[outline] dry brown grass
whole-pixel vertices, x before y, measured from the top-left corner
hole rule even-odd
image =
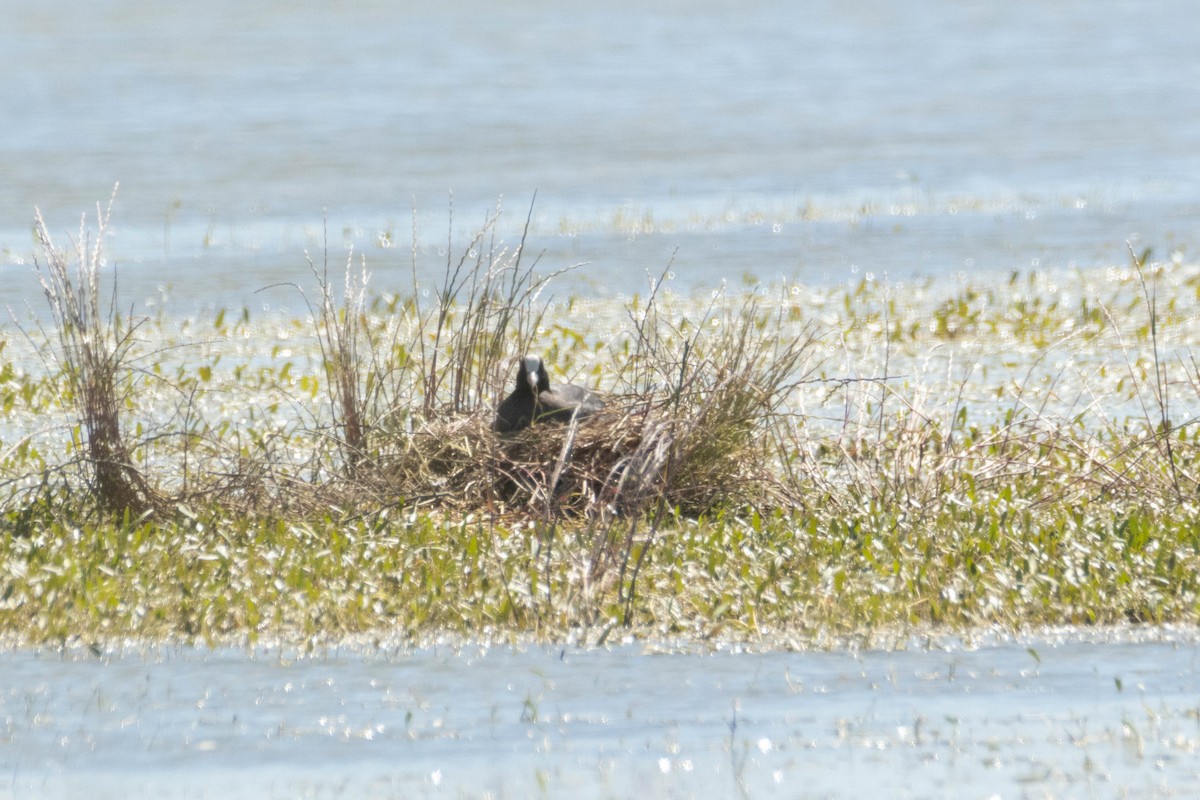
[[[525,237],[512,250],[495,242],[498,213],[489,216],[456,258],[448,244],[444,278],[432,304],[422,305],[420,287],[386,307],[383,325],[366,310],[367,273],[348,261],[341,301],[336,300],[326,268],[316,273],[322,302],[313,312],[333,418],[326,440],[336,443],[341,467],[325,471],[331,478],[319,485],[291,484],[291,504],[371,510],[405,505],[465,516],[480,511],[502,518],[609,520],[652,513],[701,513],[719,506],[794,502],[770,468],[789,457],[784,451],[787,395],[802,377],[813,333],[805,328],[789,339],[777,336],[783,321],[760,309],[757,297],[728,308],[718,298],[696,318],[679,317],[662,309],[655,285],[646,301],[630,304],[630,334],[611,343],[611,366],[596,388],[608,394],[608,408],[576,425],[541,424],[517,435],[499,436],[491,430],[495,402],[507,388],[514,360],[529,349],[549,306],[542,293],[557,273],[542,275],[524,263]],[[271,472],[247,463],[249,477]]]
[[[815,338],[808,328],[788,340],[756,333],[775,324],[753,299],[729,309],[708,308],[700,319],[665,325],[652,299],[642,312],[622,367],[608,376],[612,384],[625,390],[608,394],[605,409],[581,421],[537,424],[516,434],[503,435],[492,432],[493,411],[490,402],[463,413],[439,413],[417,418],[411,432],[394,438],[376,457],[373,476],[358,475],[377,499],[387,496],[464,515],[482,510],[507,518],[611,520],[652,514],[701,514],[721,507],[796,506],[801,499],[778,479],[778,464],[789,459],[793,438],[785,433],[794,421],[786,403],[790,392],[808,375],[806,361]],[[452,349],[472,347],[451,339]]]
[[[766,311],[758,296],[734,303],[720,296],[698,310],[665,309],[655,283],[648,297],[629,304],[629,332],[610,341],[591,382],[609,401],[604,412],[570,425],[540,424],[515,436],[491,431],[495,402],[506,390],[515,358],[529,350],[550,303],[542,294],[557,272],[544,276],[524,260],[525,232],[514,249],[495,241],[499,211],[489,216],[457,257],[448,253],[442,285],[423,306],[421,287],[381,308],[368,309],[367,269],[350,258],[339,298],[326,263],[312,267],[321,297],[311,308],[329,417],[290,427],[313,445],[306,464],[288,460],[293,435],[272,431],[231,431],[210,427],[191,406],[198,387],[193,376],[169,387],[184,405],[166,419],[188,421],[186,431],[159,430],[158,439],[183,441],[184,479],[168,493],[136,467],[121,425],[137,325],[103,306],[100,275],[109,210],[102,210],[94,241],[83,223],[72,253],[56,248],[39,214],[37,230],[43,250],[37,266],[60,340],[60,364],[80,413],[94,497],[103,509],[137,515],[184,505],[225,507],[238,514],[320,513],[332,509],[360,516],[404,505],[464,516],[482,511],[499,519],[582,520],[601,525],[639,516],[661,521],[669,515],[698,515],[720,508],[795,506],[802,500],[777,477],[794,444],[789,396],[810,368],[811,328],[780,336],[791,324],[780,310]],[[156,464],[173,456],[160,448]]]
[[[137,323],[118,314],[114,303],[102,308],[100,281],[106,232],[113,199],[106,208],[97,207],[98,230],[93,240],[86,227],[86,217],[81,220],[78,236],[67,249],[56,247],[39,210],[36,215],[36,232],[41,256],[35,255],[35,268],[52,314],[60,346],[57,356],[76,410],[84,439],[82,456],[90,473],[92,493],[102,510],[139,516],[164,507],[163,499],[132,462],[131,449],[122,430],[121,412],[126,400],[129,351],[133,347]]]

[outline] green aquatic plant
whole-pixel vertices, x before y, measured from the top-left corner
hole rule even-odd
[[[107,636],[180,637],[214,642],[272,637],[309,642],[384,631],[607,641],[620,629],[647,635],[771,640],[803,646],[910,632],[1035,626],[1200,622],[1200,513],[1194,500],[1200,468],[1200,373],[1187,351],[1200,337],[1200,322],[1180,310],[1200,292],[1200,272],[1133,253],[1129,265],[1100,274],[1020,275],[993,283],[894,287],[872,280],[847,288],[779,287],[687,297],[672,293],[667,275],[627,302],[545,298],[547,279],[500,240],[491,216],[447,262],[440,288],[368,289],[365,261],[349,261],[343,289],[322,266],[311,319],[255,319],[243,309],[200,321],[159,318],[129,323],[72,283],[47,291],[67,312],[0,351],[0,629],[38,641]],[[506,437],[491,431],[494,405],[511,379],[511,359],[527,351],[543,353],[556,379],[578,380],[608,395],[606,409],[576,424],[539,425]],[[88,425],[87,402],[112,411]],[[86,374],[111,380],[90,396]],[[57,344],[54,361],[37,360],[47,343]]]

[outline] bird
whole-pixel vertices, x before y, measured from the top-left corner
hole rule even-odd
[[[582,419],[605,407],[600,397],[585,387],[568,383],[552,388],[545,365],[541,357],[534,355],[527,355],[520,360],[515,388],[498,406],[494,427],[496,432],[507,433],[519,431],[536,422],[548,421],[567,422],[573,417]]]

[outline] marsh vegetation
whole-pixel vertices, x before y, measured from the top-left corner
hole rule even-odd
[[[381,631],[604,641],[618,630],[657,636],[760,638],[806,645],[920,630],[1018,629],[1038,625],[1199,621],[1200,516],[1197,512],[1199,371],[1189,349],[1200,340],[1200,274],[1176,257],[1161,263],[1142,252],[1102,273],[1012,274],[1007,280],[897,286],[865,274],[859,283],[831,289],[791,285],[722,287],[703,297],[672,293],[669,267],[626,302],[562,297],[523,241],[502,243],[493,216],[447,257],[441,284],[421,287],[411,275],[370,275],[366,258],[312,258],[304,319],[256,318],[246,309],[220,310],[208,319],[136,316],[122,309],[104,261],[105,209],[63,249],[39,221],[37,266],[50,316],[5,327],[0,348],[0,629],[32,642],[141,636],[248,642],[265,635],[306,642]],[[607,406],[586,421],[493,433],[494,409],[526,351],[543,355],[554,380],[570,380],[605,394]]]

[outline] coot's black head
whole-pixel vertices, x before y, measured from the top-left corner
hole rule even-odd
[[[503,433],[519,431],[538,421],[566,422],[576,418],[581,419],[597,411],[604,406],[603,400],[585,387],[568,383],[559,385],[552,389],[544,362],[539,356],[528,355],[520,359],[515,389],[498,406],[493,430]]]
[[[535,396],[541,392],[550,390],[550,385],[548,373],[541,357],[533,355],[526,355],[520,363],[517,379],[517,390],[521,392],[526,385],[530,392]]]

